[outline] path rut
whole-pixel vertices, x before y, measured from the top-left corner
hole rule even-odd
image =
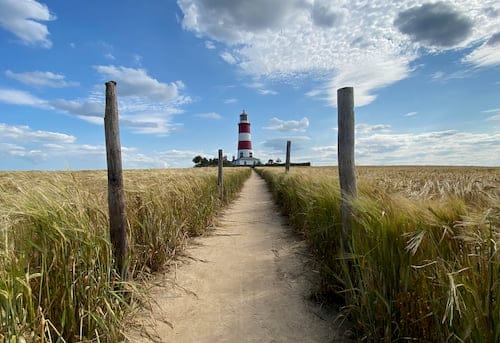
[[[209,236],[196,238],[187,250],[190,262],[182,264],[156,279],[157,286],[152,289],[153,305],[150,313],[141,315],[141,327],[129,335],[131,342],[327,342],[343,342],[343,335],[334,325],[334,314],[325,311],[308,299],[311,289],[311,282],[315,277],[305,243],[293,234],[293,230],[286,224],[275,205],[263,179],[254,172],[246,182],[239,198],[223,212],[213,233]]]

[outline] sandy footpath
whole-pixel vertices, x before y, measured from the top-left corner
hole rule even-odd
[[[305,244],[293,234],[280,215],[263,180],[253,172],[251,177],[246,183],[239,198],[220,216],[214,232],[208,236],[195,239],[186,252],[191,258],[172,267],[168,273],[158,276],[152,291],[153,302],[150,311],[141,314],[140,324],[127,334],[132,342],[318,342],[341,342],[343,335],[336,330],[333,321],[335,314],[327,313],[308,299],[312,280],[314,276]]]

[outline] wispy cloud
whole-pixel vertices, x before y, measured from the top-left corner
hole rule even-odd
[[[98,117],[103,118],[104,114],[104,102],[100,102],[89,100],[74,100],[56,99],[48,102],[54,108],[60,111],[79,116],[90,117]]]
[[[464,62],[472,64],[479,67],[488,67],[493,66],[500,65],[500,32],[493,35],[479,47],[473,51],[464,58]]]
[[[275,91],[270,89],[259,89],[257,90],[259,94],[264,95],[275,95],[279,93]]]
[[[309,126],[309,121],[307,117],[305,117],[300,120],[282,120],[276,117],[270,119],[272,126],[263,127],[263,129],[280,131],[285,132],[304,132]]]
[[[41,108],[47,108],[48,106],[47,101],[39,98],[27,92],[19,90],[13,89],[4,89],[0,88],[0,102],[15,105],[23,105]]]
[[[237,63],[239,61],[230,53],[231,52],[225,51],[221,53],[220,56],[223,60],[229,64],[233,65]]]
[[[482,111],[480,112],[484,113],[500,113],[500,108],[492,108],[494,109],[490,109]]]
[[[226,104],[232,104],[238,102],[238,99],[234,98],[228,98],[230,99],[225,99],[224,102]]]
[[[474,133],[449,130],[445,131],[426,132],[411,134],[382,134],[378,133],[357,139],[356,146],[357,161],[361,164],[424,164],[457,165],[500,165],[500,134]]]
[[[485,119],[485,121],[499,121],[500,119],[500,108],[492,108],[494,109],[489,109],[481,111],[481,113],[491,114],[495,114],[491,116],[490,116]]]
[[[61,74],[57,74],[49,71],[41,71],[25,72],[17,73],[10,70],[6,70],[5,75],[10,78],[14,79],[23,83],[31,86],[42,87],[48,87],[59,88],[72,86],[76,86],[79,84],[76,82],[66,81],[65,76]]]
[[[44,168],[54,162],[64,160],[68,161],[85,160],[87,164],[99,168],[104,167],[105,155],[105,145],[79,144],[75,136],[64,133],[40,130],[36,130],[28,126],[10,125],[0,122],[0,157],[5,158],[25,160],[32,162],[32,168],[36,169],[41,163],[45,163]],[[125,168],[152,168],[175,167],[184,167],[190,165],[192,158],[197,155],[204,154],[200,151],[182,150],[162,150],[145,152],[135,147],[127,146],[122,146],[122,160]]]
[[[390,125],[378,124],[373,125],[361,123],[362,124],[357,124],[355,128],[357,133],[363,133],[363,134],[375,132],[384,132],[388,131],[391,127]]]
[[[484,120],[488,121],[500,121],[500,114],[496,114],[498,115],[494,115],[489,117]]]
[[[205,47],[210,50],[216,49],[215,44],[211,41],[207,40],[206,42],[205,40]]]
[[[259,94],[264,95],[274,95],[278,94],[277,92],[273,90],[266,87],[263,83],[259,82],[251,82],[244,85],[248,88],[255,89]]]
[[[402,116],[406,117],[410,117],[415,116],[419,113],[415,111],[413,111],[411,112],[406,113]]]
[[[77,139],[72,135],[65,134],[63,133],[39,130],[33,130],[28,126],[20,125],[14,126],[3,123],[0,123],[0,136],[3,139],[7,139],[16,141],[21,142],[31,141],[32,142],[42,142],[65,143],[72,143]]]
[[[194,116],[201,118],[208,119],[212,119],[219,120],[223,118],[219,113],[214,112],[210,112],[208,113],[203,113],[197,114]]]
[[[112,60],[116,60],[116,57],[111,53],[107,53],[103,56],[107,59]]]
[[[291,146],[292,150],[300,150],[305,148],[307,143],[312,139],[307,136],[290,136],[286,137],[271,138],[266,140],[261,143],[265,147],[271,149],[272,152],[282,152],[286,150],[287,141],[291,141]]]

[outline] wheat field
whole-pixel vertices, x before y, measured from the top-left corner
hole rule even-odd
[[[129,274],[133,276],[132,280],[125,282],[120,279],[113,268],[112,253],[109,239],[107,201],[107,176],[105,171],[53,172],[0,172],[0,340],[11,342],[61,342],[86,341],[115,342],[120,339],[124,321],[141,290],[137,286],[139,281],[162,268],[181,251],[188,237],[203,234],[211,224],[219,210],[236,196],[251,172],[247,169],[226,168],[224,178],[225,202],[218,200],[217,168],[171,170],[132,170],[124,172],[129,243]]]
[[[259,168],[258,172],[264,177],[272,189],[274,197],[293,226],[305,236],[317,260],[322,282],[321,288],[316,292],[319,299],[333,298],[335,303],[341,303],[341,319],[350,321],[358,339],[362,341],[481,342],[496,342],[500,341],[500,222],[500,168],[444,167],[357,167],[358,198],[353,201],[352,233],[348,240],[350,254],[344,255],[340,249],[341,233],[340,196],[337,168],[321,168],[294,168],[287,174],[276,168]]]

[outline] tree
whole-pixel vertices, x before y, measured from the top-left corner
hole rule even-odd
[[[202,167],[217,166],[218,164],[218,158],[211,159],[213,158],[208,159],[199,155],[193,158],[192,161],[195,165],[194,167]],[[232,166],[232,163],[225,158],[223,161],[223,166],[228,167],[228,166]]]
[[[208,159],[199,155],[197,156],[195,156],[192,161],[195,163],[195,167],[204,167],[217,165],[217,160],[213,160],[213,159],[208,160]]]
[[[202,158],[200,155],[198,155],[194,157],[192,161],[194,164],[195,162],[195,165],[201,164]]]

